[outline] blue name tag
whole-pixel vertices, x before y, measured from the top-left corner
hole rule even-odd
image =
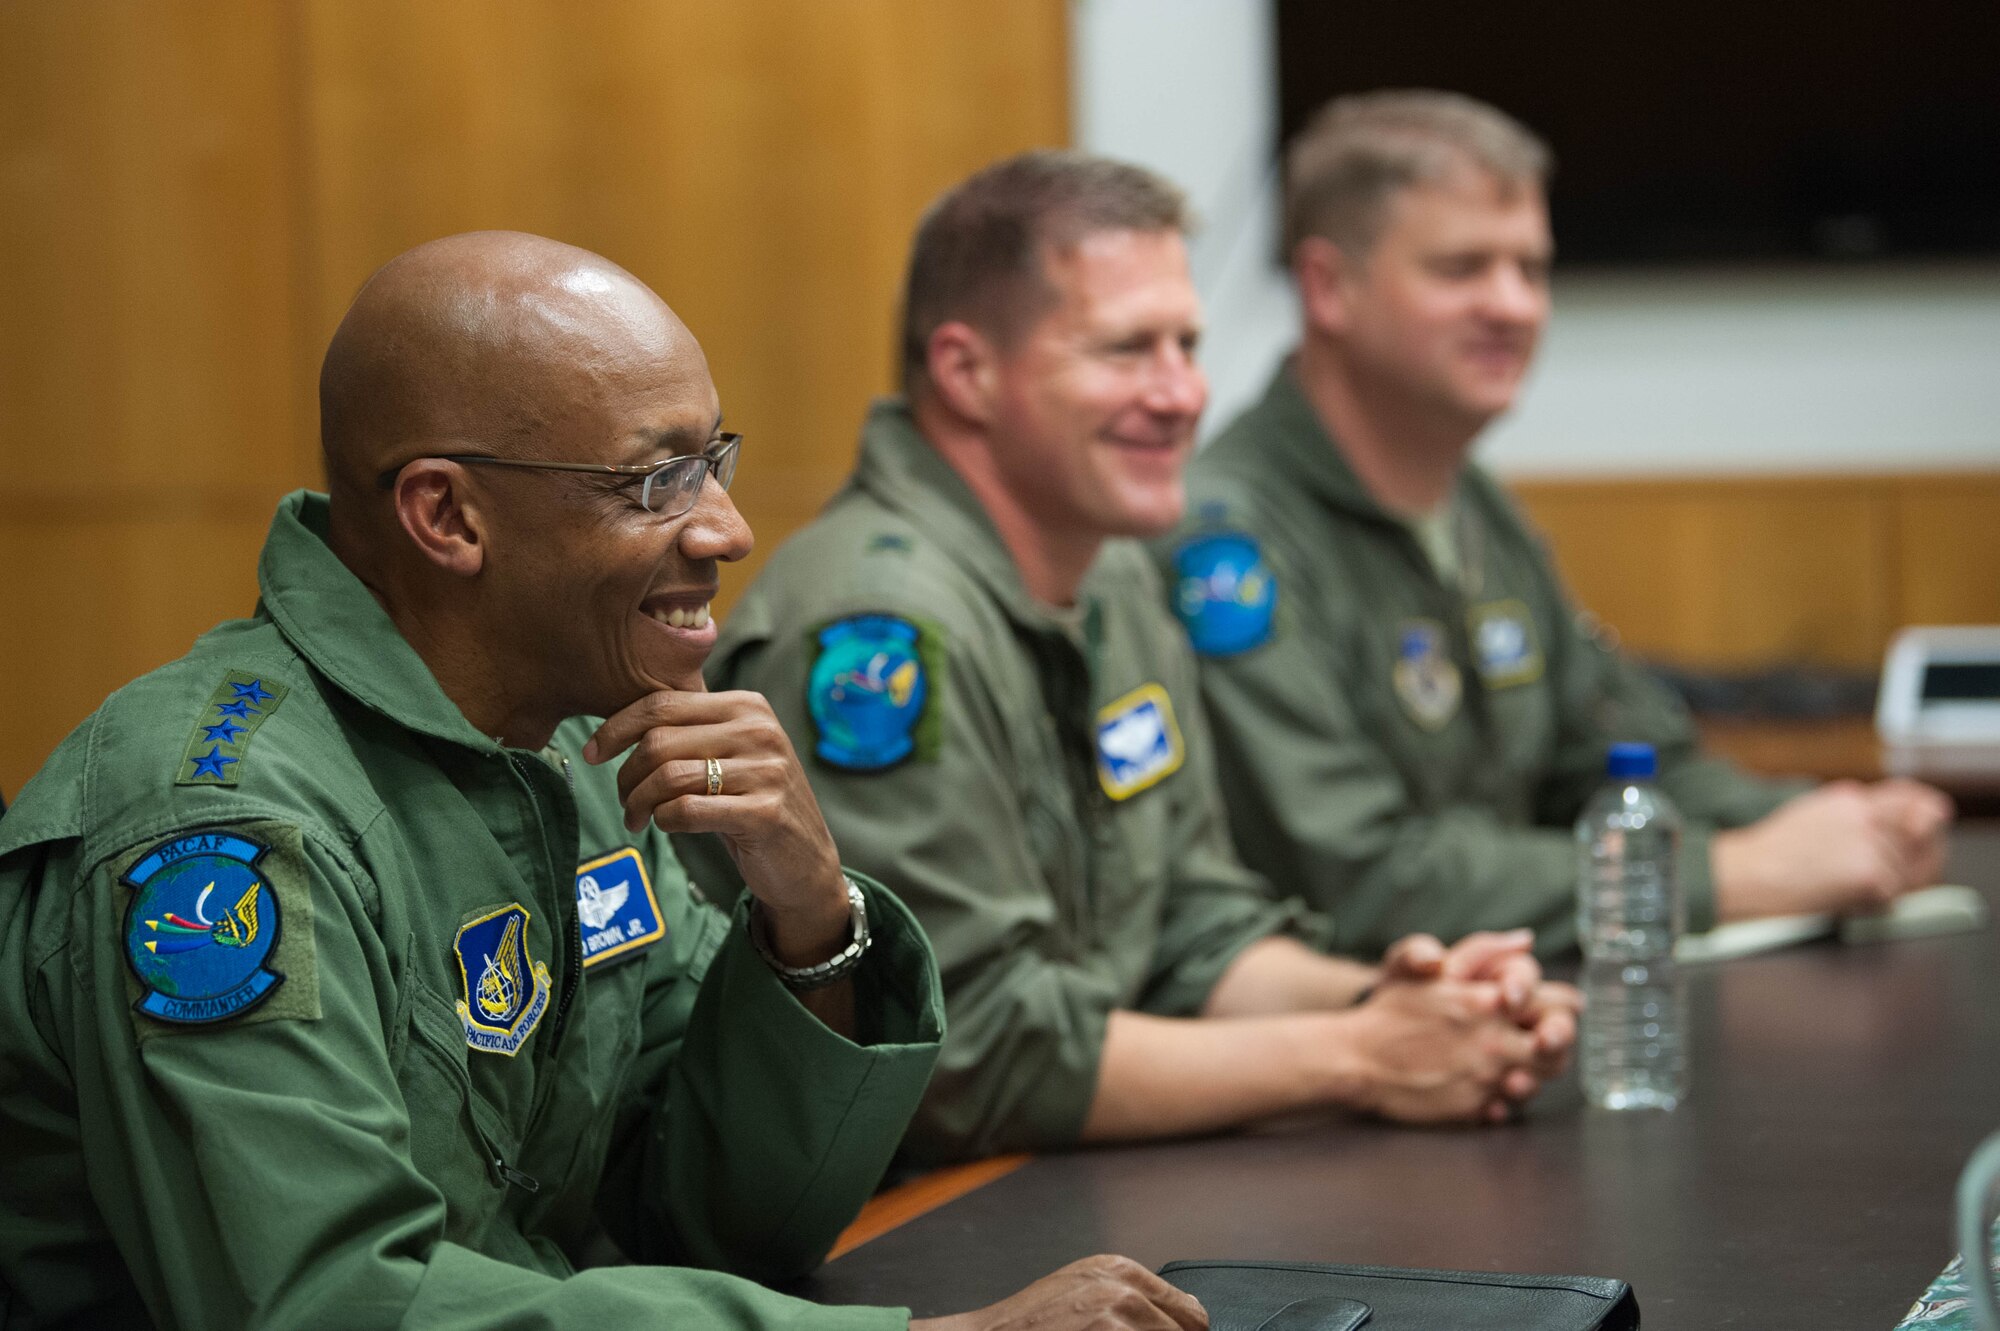
[[[1108,705],[1099,711],[1095,730],[1099,780],[1107,794],[1120,801],[1159,782],[1181,767],[1184,755],[1183,741],[1173,715],[1170,697],[1161,685],[1148,683]]]
[[[635,848],[628,847],[578,866],[576,879],[578,914],[583,960],[585,969],[655,944],[666,935],[664,920],[642,858]]]

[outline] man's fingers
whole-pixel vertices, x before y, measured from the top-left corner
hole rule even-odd
[[[744,787],[731,781],[731,774],[755,759],[745,756],[742,737],[734,727],[724,724],[705,724],[673,728],[659,727],[646,732],[639,740],[617,774],[621,801],[629,801],[637,788],[662,767],[678,771],[699,769],[701,780],[689,789],[706,789],[707,759],[714,758],[723,764],[724,789]]]
[[[1439,940],[1427,934],[1415,934],[1396,940],[1385,952],[1382,959],[1382,967],[1389,978],[1428,978],[1439,973],[1446,959],[1446,950]]]
[[[1452,946],[1445,961],[1446,973],[1457,978],[1497,978],[1490,971],[1507,959],[1526,954],[1533,941],[1533,931],[1528,929],[1518,929],[1505,932],[1484,932],[1468,935]]]
[[[1152,1304],[1167,1315],[1183,1331],[1205,1331],[1209,1324],[1209,1318],[1204,1308],[1193,1296],[1175,1287],[1155,1274],[1134,1264],[1133,1283]]]
[[[726,721],[744,711],[746,694],[740,691],[713,693],[660,690],[640,698],[605,720],[587,743],[582,755],[591,764],[599,764],[627,750],[649,731],[661,727],[676,728]]]

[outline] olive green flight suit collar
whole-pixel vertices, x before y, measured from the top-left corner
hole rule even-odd
[[[339,559],[327,541],[330,506],[326,495],[300,490],[281,500],[259,561],[258,574],[264,608],[287,639],[313,666],[351,696],[405,728],[489,754],[501,752],[501,746],[474,728],[361,580]]]
[[[979,581],[1012,620],[1029,630],[1066,637],[1088,653],[1087,640],[1094,639],[1097,613],[1096,564],[1087,572],[1078,596],[1079,613],[1074,626],[1033,597],[993,523],[970,488],[921,433],[904,399],[882,398],[873,403],[863,428],[859,461],[850,484],[909,519]]]

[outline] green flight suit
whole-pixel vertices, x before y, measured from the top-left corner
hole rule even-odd
[[[949,1027],[938,1071],[905,1144],[908,1159],[926,1161],[1075,1143],[1093,1097],[1108,1014],[1120,1008],[1174,1016],[1196,1014],[1227,965],[1248,943],[1285,930],[1317,936],[1325,927],[1295,903],[1277,905],[1230,849],[1197,700],[1193,657],[1159,597],[1145,552],[1130,542],[1108,543],[1086,577],[1073,615],[1035,602],[976,498],[922,437],[900,402],[883,401],[866,421],[857,470],[819,518],[781,548],[730,615],[709,665],[710,685],[764,691],[799,750],[836,839],[851,862],[896,884],[930,935],[944,979]],[[812,715],[841,636],[866,625],[907,636],[902,662],[908,754],[863,771]],[[1101,757],[1117,737],[1159,740],[1124,762]],[[882,637],[879,655],[888,660],[897,639]]]
[[[1310,407],[1287,364],[1257,404],[1196,456],[1183,528],[1154,547],[1171,597],[1201,655],[1203,689],[1236,843],[1246,860],[1284,890],[1300,892],[1338,920],[1337,950],[1367,956],[1411,931],[1456,938],[1474,930],[1534,926],[1544,955],[1574,948],[1576,855],[1570,827],[1602,777],[1610,742],[1650,742],[1659,750],[1660,784],[1688,818],[1681,869],[1691,929],[1709,928],[1715,916],[1709,854],[1712,829],[1755,822],[1797,788],[1753,779],[1699,753],[1693,724],[1677,698],[1614,650],[1570,604],[1543,547],[1487,473],[1468,465],[1451,499],[1458,576],[1441,578],[1414,529],[1371,499]]]
[[[916,924],[888,893],[866,884],[876,943],[855,976],[861,1044],[826,1029],[777,982],[734,920],[699,897],[662,834],[624,831],[612,764],[592,769],[578,755],[594,724],[567,721],[542,755],[501,747],[472,728],[370,594],[325,545],[326,500],[304,493],[282,503],[261,560],[258,613],[201,637],[187,656],[121,689],[63,743],[0,823],[0,1124],[7,1162],[0,1200],[0,1279],[15,1301],[8,1326],[313,1327],[889,1327],[907,1324],[903,1310],[817,1307],[749,1283],[812,1268],[882,1175],[935,1060],[942,1006],[934,967]],[[626,889],[580,906],[586,866]],[[180,883],[178,905],[161,912],[153,882]],[[210,994],[221,972],[264,991]],[[465,939],[497,936],[497,946],[468,957]],[[238,959],[269,947],[256,973]]]

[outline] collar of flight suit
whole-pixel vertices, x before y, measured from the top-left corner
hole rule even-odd
[[[1411,525],[1406,519],[1381,505],[1360,480],[1331,431],[1314,410],[1297,378],[1295,357],[1287,357],[1277,370],[1259,404],[1251,410],[1257,426],[1249,432],[1249,446],[1320,502],[1366,520],[1408,531]],[[1454,482],[1451,503],[1461,504],[1470,467],[1465,467]]]
[[[499,745],[473,727],[366,586],[334,553],[327,541],[329,502],[324,494],[300,490],[281,500],[257,566],[263,607],[292,646],[340,689],[403,727],[487,753],[501,752]]]
[[[852,483],[910,521],[938,545],[942,552],[982,584],[1014,622],[1037,632],[1062,636],[1082,647],[1077,628],[1067,624],[1031,595],[995,526],[967,484],[921,433],[903,398],[880,398],[872,405],[863,428],[860,455]],[[1087,620],[1099,595],[1100,557],[1087,572],[1078,592],[1079,620]]]

